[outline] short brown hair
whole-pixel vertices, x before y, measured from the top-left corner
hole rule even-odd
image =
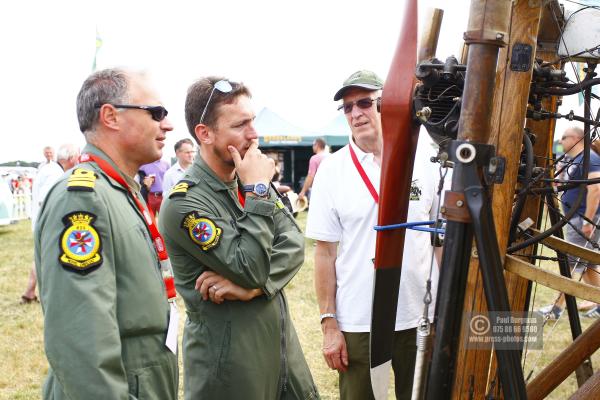
[[[314,144],[316,144],[319,148],[324,149],[326,146],[326,142],[324,138],[320,137],[319,137],[314,140]]]
[[[208,76],[200,79],[193,83],[188,89],[185,105],[185,117],[188,130],[192,137],[197,141],[195,130],[196,125],[200,123],[201,116],[216,82],[227,79],[222,77],[212,76]],[[214,128],[219,115],[219,109],[222,104],[230,104],[234,102],[237,97],[244,95],[251,97],[249,89],[242,83],[238,83],[229,81],[233,90],[225,94],[215,89],[205,114],[203,122],[208,127]]]
[[[180,140],[175,143],[174,148],[175,152],[176,152],[181,148],[184,143],[186,143],[192,146],[194,145],[192,141],[188,138],[185,138]]]

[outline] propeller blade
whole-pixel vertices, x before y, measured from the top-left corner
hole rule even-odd
[[[384,86],[381,105],[383,136],[383,147],[378,222],[380,226],[405,222],[407,218],[412,171],[418,138],[419,126],[413,120],[412,102],[414,83],[414,73],[417,61],[417,0],[406,0],[404,18],[395,54]],[[370,345],[371,384],[376,399],[387,399],[392,353],[392,346],[395,326],[405,234],[404,229],[377,231],[374,290],[373,298]]]

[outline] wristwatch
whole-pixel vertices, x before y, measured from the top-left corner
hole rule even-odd
[[[320,315],[320,319],[321,325],[326,318],[330,318],[337,319],[337,317],[335,313],[324,313]]]
[[[268,185],[262,182],[258,182],[258,183],[251,185],[244,185],[243,187],[243,191],[246,192],[251,192],[255,194],[256,196],[261,197],[267,197],[269,190],[269,189]]]

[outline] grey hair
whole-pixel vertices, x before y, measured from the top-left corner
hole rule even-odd
[[[129,95],[128,91],[131,73],[124,70],[116,69],[107,69],[98,71],[89,76],[84,82],[77,97],[77,114],[79,126],[82,133],[94,131],[99,117],[99,106],[109,103],[112,104],[117,104],[121,103],[125,104],[129,102]]]
[[[567,128],[566,131],[570,131],[574,133],[576,136],[581,138],[582,137],[585,135],[584,131],[581,127],[577,126],[574,125]]]
[[[68,160],[79,155],[79,151],[78,147],[72,144],[63,144],[58,148],[57,155],[57,160]]]

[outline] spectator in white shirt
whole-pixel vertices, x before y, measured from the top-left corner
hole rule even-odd
[[[165,195],[167,195],[173,186],[177,184],[183,177],[186,170],[193,162],[196,152],[194,145],[191,139],[185,138],[177,142],[174,147],[177,161],[171,168],[166,171],[163,180],[163,185],[162,190]]]
[[[38,165],[38,170],[40,169],[44,166],[53,163],[55,163],[54,158],[54,149],[50,146],[45,146],[43,150],[43,155],[44,153],[45,160]]]
[[[65,144],[59,147],[57,155],[57,162],[53,162],[54,151],[51,147],[47,147],[43,150],[48,162],[39,167],[36,177],[34,179],[32,189],[32,213],[31,217],[32,227],[34,231],[38,213],[45,198],[58,179],[62,176],[64,172],[77,164],[80,152],[77,146],[70,144]],[[31,270],[27,287],[24,293],[21,297],[20,304],[26,304],[39,301],[35,293],[36,285],[36,280],[35,263]],[[50,149],[51,153],[47,155],[47,149]]]

